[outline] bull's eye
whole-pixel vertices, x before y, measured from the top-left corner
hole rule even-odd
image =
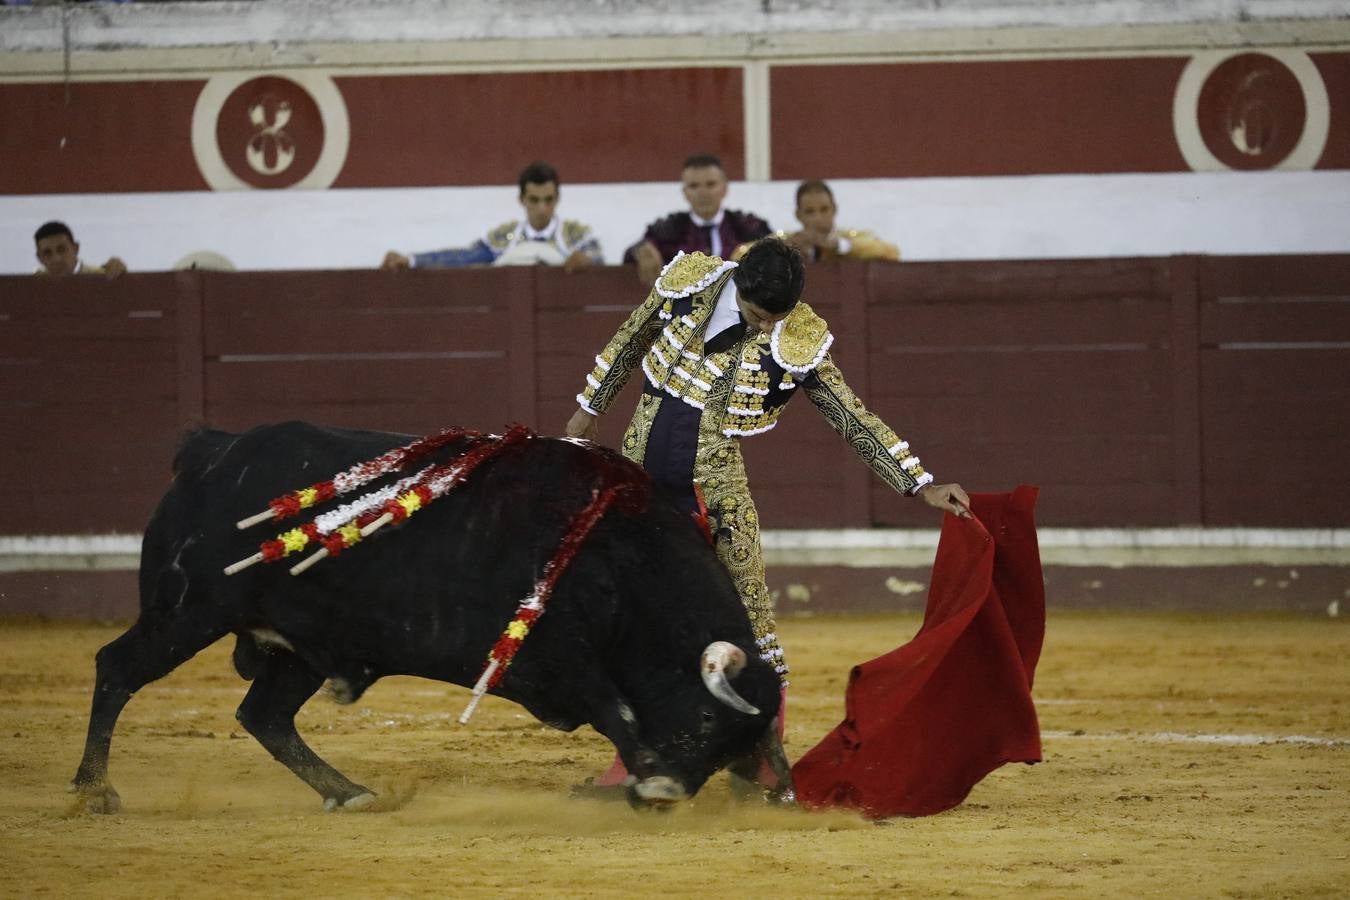
[[[711,710],[705,709],[701,712],[702,724],[701,730],[706,733],[713,729],[715,721],[715,715]]]

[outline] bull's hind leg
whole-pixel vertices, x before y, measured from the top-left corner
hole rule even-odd
[[[294,716],[323,683],[323,677],[292,652],[279,650],[263,655],[251,686],[236,715],[244,728],[258,740],[270,754],[320,794],[327,809],[356,809],[374,802],[375,796],[369,789],[352,782],[317,755],[304,741],[295,729]]]
[[[96,679],[84,753],[69,790],[80,794],[88,811],[96,813],[115,813],[120,807],[120,797],[107,779],[108,756],[113,732],[121,712],[132,696],[145,685],[166,675],[225,634],[225,628],[215,629],[181,616],[168,622],[141,619],[121,636],[102,648],[96,656]]]

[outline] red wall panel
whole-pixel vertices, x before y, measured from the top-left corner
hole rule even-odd
[[[1350,169],[1350,53],[1314,53],[1309,55],[1321,76],[1327,91],[1329,107],[1329,133],[1325,149],[1317,165],[1319,169]]]
[[[518,171],[535,158],[553,163],[565,183],[678,180],[681,161],[695,151],[719,154],[732,180],[745,177],[741,69],[722,67],[336,78],[346,102],[352,125],[348,162],[335,187],[501,184],[514,181]]]
[[[83,193],[202,190],[208,186],[197,170],[191,147],[191,119],[196,98],[204,82],[200,80],[175,81],[31,83],[0,84],[0,194]]]
[[[853,65],[775,66],[771,71],[772,148],[774,179],[1019,175],[1023,174],[1186,171],[1187,167],[1172,135],[1172,95],[1185,58],[1089,59]]]

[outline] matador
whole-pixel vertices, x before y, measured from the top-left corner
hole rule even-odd
[[[789,399],[802,391],[871,469],[901,495],[921,497],[930,505],[964,517],[970,500],[958,484],[937,485],[907,444],[851,391],[829,353],[833,338],[825,321],[800,299],[806,278],[800,254],[783,240],[771,237],[755,242],[739,263],[700,253],[681,254],[664,268],[643,303],[635,309],[598,356],[577,400],[580,407],[566,427],[570,437],[596,438],[599,419],[639,366],[645,377],[643,392],[622,441],[622,453],[648,469],[654,480],[675,492],[690,511],[696,510],[700,493],[714,527],[716,551],[732,577],[750,617],[761,656],[775,668],[786,687],[789,668],[776,633],[773,605],[765,580],[758,515],[749,488],[739,441],[772,430]]]

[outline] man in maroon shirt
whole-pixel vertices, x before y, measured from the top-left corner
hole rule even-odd
[[[765,221],[751,213],[723,208],[722,204],[728,189],[727,177],[720,160],[711,154],[696,154],[685,161],[682,172],[682,189],[690,211],[673,213],[650,224],[641,240],[627,249],[623,262],[636,264],[640,281],[649,286],[656,278],[662,267],[682,251],[687,253],[698,252],[729,259],[733,258],[738,247],[768,235],[771,231]]]

